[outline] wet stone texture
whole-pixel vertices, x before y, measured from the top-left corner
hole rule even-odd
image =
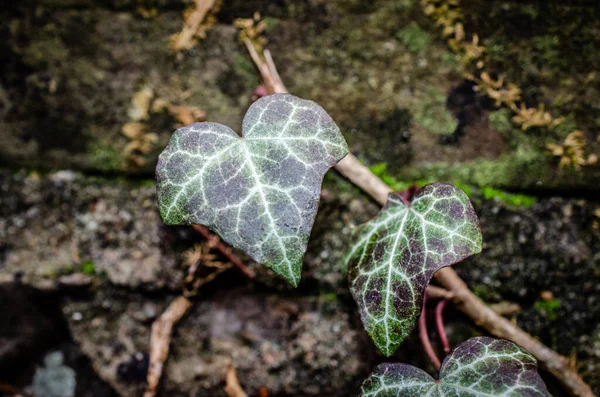
[[[485,106],[478,96],[464,90],[463,70],[440,38],[439,28],[421,12],[418,0],[227,1],[206,37],[190,51],[176,56],[169,51],[169,37],[182,29],[181,15],[188,0],[41,0],[16,3],[0,16],[0,54],[5,60],[0,85],[0,176],[0,298],[17,327],[0,327],[1,344],[19,347],[27,372],[0,381],[28,386],[45,353],[58,350],[90,361],[65,360],[77,373],[77,396],[138,395],[143,390],[151,322],[179,292],[185,272],[180,255],[201,239],[189,228],[165,227],[159,219],[152,179],[157,157],[178,123],[170,114],[152,112],[141,120],[146,133],[157,133],[157,141],[139,167],[129,168],[123,154],[130,141],[121,131],[132,120],[132,99],[148,88],[154,99],[204,111],[208,121],[221,122],[237,131],[260,79],[232,25],[234,19],[251,17],[256,10],[269,19],[266,35],[281,76],[293,94],[318,102],[339,125],[352,151],[367,164],[387,162],[387,171],[405,181],[427,179],[528,191],[541,196],[533,207],[511,207],[502,201],[484,200],[475,188],[472,197],[483,228],[483,254],[455,266],[476,293],[489,303],[517,303],[522,309],[513,316],[516,322],[564,355],[573,356],[596,392],[600,394],[600,300],[598,166],[578,171],[561,169],[546,155],[545,144],[562,141],[572,127],[586,132],[587,154],[596,151],[598,74],[590,73],[597,62],[597,6],[542,5],[539,9],[527,3],[507,2],[491,11],[481,0],[464,2],[467,34],[478,33],[494,69],[522,87],[528,106],[544,105],[554,114],[568,116],[561,130],[521,132],[502,112]],[[176,330],[162,388],[162,395],[222,396],[224,361],[231,358],[248,393],[254,397],[263,385],[273,397],[356,395],[360,381],[381,359],[362,329],[340,265],[352,227],[375,215],[378,207],[333,174],[326,176],[325,187],[305,259],[300,287],[293,290],[266,268],[243,258],[258,276],[250,283],[233,268],[219,277],[195,298],[195,307]],[[447,327],[453,345],[482,332],[448,306]],[[399,350],[398,359],[430,370],[414,332]],[[504,26],[535,26],[530,37],[517,37]],[[0,368],[16,367],[13,349],[8,356],[0,352]],[[157,11],[153,18],[143,17],[139,7]],[[36,168],[40,172],[15,172],[18,167]],[[568,199],[568,195],[588,194],[586,199]],[[565,395],[555,386],[552,395]]]
[[[600,367],[598,319],[600,315],[600,221],[597,214],[600,203],[596,201],[557,198],[541,199],[529,209],[510,208],[498,202],[483,202],[477,211],[483,215],[481,220],[484,245],[482,254],[456,266],[457,270],[481,298],[490,303],[506,300],[519,303],[524,309],[516,316],[518,324],[564,355],[576,357],[582,373],[587,373],[597,393],[600,387],[600,379],[595,375]]]
[[[177,254],[173,250],[172,242],[176,235],[169,236],[156,211],[154,186],[133,186],[116,181],[110,183],[89,178],[85,179],[70,171],[61,171],[44,177],[34,174],[27,176],[21,174],[15,175],[5,172],[0,175],[3,200],[0,241],[3,247],[1,270],[7,274],[15,274],[31,283],[76,272],[102,275],[115,285],[136,288],[157,289],[177,286],[182,276],[175,271]]]
[[[47,175],[3,173],[0,185],[1,233],[0,281],[13,289],[27,288],[14,280],[40,288],[54,287],[51,298],[59,308],[52,321],[64,322],[75,344],[90,361],[98,376],[122,396],[136,395],[144,388],[151,323],[180,291],[179,284],[185,272],[179,255],[201,239],[186,228],[163,227],[158,219],[153,185],[88,177],[64,171]],[[278,396],[318,395],[351,396],[375,364],[382,361],[361,326],[340,267],[351,226],[365,221],[377,212],[377,207],[334,175],[327,177],[324,192],[304,265],[303,279],[298,289],[290,289],[285,282],[261,265],[249,263],[259,274],[255,282],[248,282],[235,270],[230,270],[207,286],[195,300],[194,307],[175,332],[163,387],[164,395],[220,396],[225,361],[230,358],[238,369],[242,385],[255,397],[262,386]],[[482,254],[455,266],[476,293],[489,303],[508,302],[519,304],[522,309],[514,316],[518,324],[566,356],[575,355],[588,380],[598,389],[597,369],[600,365],[599,331],[596,319],[600,313],[598,297],[598,250],[600,235],[594,213],[600,202],[558,198],[542,198],[530,208],[512,207],[498,200],[483,200],[476,191],[472,196],[483,227],[484,247]],[[448,331],[453,345],[481,332],[449,307],[446,315]],[[398,359],[428,369],[417,339],[411,336],[399,349]],[[85,273],[92,281],[82,287],[64,286],[59,282],[65,276]],[[27,338],[37,338],[32,323],[21,319]],[[7,328],[1,336],[9,342],[15,337]],[[89,371],[77,374],[80,379],[91,376]],[[16,318],[28,312],[16,310]],[[22,296],[11,291],[7,296]],[[45,316],[40,326],[49,323]],[[558,388],[552,394],[562,396]]]
[[[193,395],[204,396],[223,396],[223,376],[226,363],[229,359],[236,367],[240,381],[250,395],[256,395],[262,386],[274,395],[319,395],[344,396],[356,387],[368,371],[368,365],[362,359],[360,331],[352,327],[340,301],[327,301],[305,297],[285,297],[239,288],[221,292],[197,302],[186,318],[179,324],[175,333],[163,388],[164,395],[175,396]],[[90,301],[71,301],[63,307],[75,340],[80,343],[82,350],[95,362],[101,377],[105,379],[123,396],[138,395],[145,386],[145,375],[151,318],[143,314],[145,305],[161,311],[170,298],[155,300],[129,293],[126,301],[123,295],[101,291]]]
[[[449,182],[458,180],[484,186],[597,190],[598,167],[587,167],[581,171],[557,171],[557,160],[545,155],[547,142],[562,142],[569,132],[578,128],[586,133],[586,154],[597,153],[597,74],[593,73],[598,53],[584,46],[597,46],[597,7],[572,5],[557,7],[513,4],[495,7],[492,19],[489,6],[480,1],[467,2],[468,36],[476,32],[487,47],[492,75],[507,75],[523,89],[527,107],[542,104],[554,115],[562,114],[568,119],[557,131],[535,130],[522,131],[505,115],[473,93],[472,87],[464,84],[464,69],[440,37],[440,28],[423,13],[417,0],[246,1],[230,1],[217,15],[218,22],[192,50],[176,55],[169,49],[170,36],[181,30],[183,10],[188,2],[161,0],[95,2],[87,0],[42,0],[32,7],[25,1],[4,13],[0,30],[8,38],[0,45],[0,54],[8,60],[0,89],[0,164],[58,169],[67,167],[96,172],[121,172],[150,175],[177,122],[165,112],[148,112],[140,120],[132,119],[131,104],[136,94],[150,89],[150,104],[158,100],[177,106],[200,108],[208,120],[223,123],[237,131],[260,79],[232,23],[237,18],[250,18],[256,10],[268,19],[265,35],[281,75],[291,93],[317,102],[332,116],[359,157],[370,164],[387,162],[391,171],[411,180],[429,178]],[[131,167],[124,157],[129,139],[121,133],[124,124],[141,121],[147,133],[157,133],[157,140],[139,166]],[[522,41],[507,26],[528,26]],[[154,17],[144,17],[143,9],[154,13]],[[576,68],[568,62],[573,58],[579,62]],[[508,59],[503,49],[515,52]]]

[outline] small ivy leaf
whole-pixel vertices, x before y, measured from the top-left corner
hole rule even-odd
[[[398,193],[390,193],[386,204],[377,217],[356,229],[353,242],[344,259],[347,268],[351,292],[358,306],[363,324],[379,350],[386,356],[391,356],[414,327],[421,310],[424,291],[436,271],[481,251],[482,239],[477,217],[467,196],[459,189],[451,185],[435,183],[425,186],[417,192],[411,204],[407,205]]]
[[[402,397],[425,396],[520,396],[528,397],[541,396],[551,396],[537,371],[537,361],[531,354],[513,342],[486,337],[474,337],[461,344],[445,358],[440,370],[438,382],[423,370],[406,364],[396,363],[379,365],[362,386],[361,397]]]
[[[330,168],[348,153],[347,145],[338,128],[329,115],[316,103],[285,94],[277,94],[261,98],[251,105],[243,120],[243,139],[228,127],[215,123],[196,123],[177,130],[159,157],[156,172],[159,210],[165,224],[203,224],[219,234],[227,243],[244,251],[255,260],[268,266],[295,286],[299,283],[302,260],[317,210],[323,176]]]

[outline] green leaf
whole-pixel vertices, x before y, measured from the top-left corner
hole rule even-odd
[[[227,243],[244,251],[254,259],[264,264],[296,286],[300,279],[302,260],[317,210],[323,176],[330,168],[348,153],[347,145],[337,126],[326,112],[316,103],[285,94],[277,94],[261,98],[252,104],[243,120],[243,139],[228,127],[214,123],[197,123],[177,130],[159,158],[156,172],[159,209],[163,221],[168,224],[203,224],[219,234]]]
[[[424,371],[410,365],[397,363],[379,365],[362,386],[361,397],[389,397],[442,396],[551,396],[537,371],[537,363],[535,358],[525,350],[513,342],[485,337],[472,338],[461,344],[444,359],[439,374],[439,382]]]
[[[351,247],[345,258],[352,295],[357,303],[364,326],[380,351],[387,356],[391,356],[413,328],[421,311],[424,291],[434,273],[441,268],[455,263],[481,251],[482,238],[477,217],[467,196],[459,189],[454,186],[436,183],[427,185],[418,191],[409,207],[398,193],[390,193],[387,203],[377,217],[356,229]]]

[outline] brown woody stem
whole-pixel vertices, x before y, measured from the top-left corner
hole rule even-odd
[[[215,248],[234,265],[240,269],[248,278],[252,279],[256,277],[255,273],[250,269],[242,262],[240,258],[233,254],[232,250],[221,242],[220,238],[212,233],[205,227],[201,225],[192,225],[193,228],[199,233],[204,236],[207,240],[211,241]]]
[[[536,357],[542,366],[554,375],[572,396],[583,397],[594,397],[592,390],[570,364],[567,359],[543,344],[521,329],[493,311],[469,289],[465,283],[451,267],[444,267],[433,275],[440,285],[453,295],[453,302],[457,308],[470,317],[479,326],[485,329],[494,336],[510,340],[520,345]],[[353,155],[349,154],[335,166],[336,170],[370,196],[382,206],[386,203],[388,195],[393,190],[376,176]],[[275,76],[279,77],[256,53],[255,49],[246,43],[250,52],[256,54],[252,56],[270,94],[288,92],[281,80],[275,82]]]
[[[155,397],[164,366],[168,356],[172,333],[174,327],[188,311],[193,306],[187,298],[180,296],[173,301],[159,318],[153,322],[151,333],[150,348],[150,362],[147,377],[148,384],[143,396],[146,397]]]

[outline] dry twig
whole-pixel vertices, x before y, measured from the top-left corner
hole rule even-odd
[[[239,383],[235,368],[234,367],[231,362],[228,362],[226,366],[225,385],[224,389],[228,397],[248,397],[248,396],[241,387]]]
[[[186,314],[191,307],[191,303],[187,298],[180,296],[173,301],[162,315],[154,322],[152,326],[150,346],[150,363],[148,371],[147,379],[148,385],[143,397],[154,397],[163,371],[164,364],[168,356],[171,338],[174,325]]]
[[[426,294],[428,298],[433,299],[451,299],[453,296],[449,291],[443,288],[436,286],[432,285],[428,285],[426,289]]]
[[[191,225],[197,232],[201,234],[218,250],[234,265],[240,269],[248,278],[252,279],[256,277],[255,273],[244,264],[240,259],[240,258],[233,254],[230,248],[226,246],[221,242],[219,237],[213,234],[205,227],[201,225]]]
[[[196,44],[197,40],[206,36],[206,30],[214,24],[214,15],[220,7],[221,0],[196,0],[194,5],[185,12],[184,17],[184,25],[181,32],[172,37],[171,47],[176,52],[190,49]]]
[[[182,253],[183,262],[184,266],[188,266],[187,276],[183,279],[183,295],[188,298],[197,295],[200,287],[213,281],[219,275],[234,266],[231,262],[222,262],[217,260],[217,255],[210,253],[217,241],[211,238],[205,245],[198,244],[194,245],[191,249],[187,250]],[[207,274],[198,274],[201,268],[211,269],[212,271]]]
[[[569,363],[568,359],[555,352],[512,323],[495,312],[491,309],[469,289],[465,283],[451,267],[446,267],[439,270],[434,276],[438,283],[453,295],[453,302],[457,308],[470,317],[479,326],[485,329],[491,334],[499,338],[510,340],[520,345],[536,357],[544,368],[554,375],[571,395],[581,397],[594,397],[590,387],[586,384],[578,373]],[[349,154],[335,166],[336,170],[370,196],[382,206],[386,203],[388,195],[393,190],[371,172],[366,166],[362,165],[354,155]],[[261,57],[256,54],[252,56],[270,93],[288,93],[283,84],[280,80],[277,88],[273,82],[278,75],[272,72],[267,64],[262,61]]]

